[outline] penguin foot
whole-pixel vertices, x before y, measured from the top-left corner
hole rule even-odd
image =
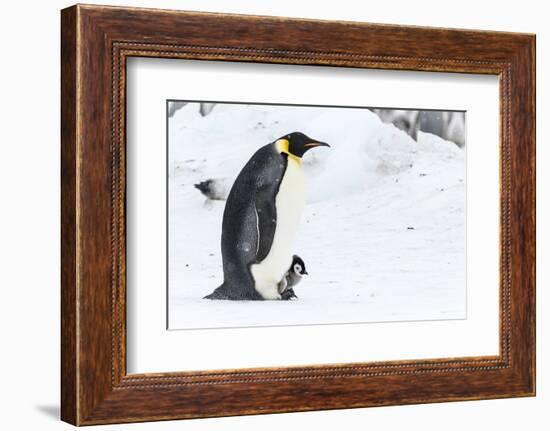
[[[292,288],[289,288],[287,289],[281,293],[281,300],[290,300],[294,298],[298,299],[298,298]]]

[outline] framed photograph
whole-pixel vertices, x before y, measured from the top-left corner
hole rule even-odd
[[[62,420],[82,425],[528,396],[535,395],[535,35],[81,5],[62,10],[62,186]]]

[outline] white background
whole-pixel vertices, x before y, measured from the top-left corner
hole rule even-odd
[[[498,248],[499,230],[495,222],[499,217],[498,193],[499,161],[498,78],[493,76],[394,71],[368,71],[356,69],[274,65],[231,64],[165,59],[133,59],[128,67],[128,224],[128,356],[128,371],[132,373],[294,365],[470,356],[498,355]],[[165,101],[170,99],[236,100],[358,106],[367,103],[373,106],[390,106],[465,110],[467,114],[466,140],[467,164],[467,319],[336,325],[316,325],[275,327],[166,331],[165,296],[166,259],[165,226],[166,148],[162,143],[166,132]],[[181,84],[199,82],[206,78],[207,86]],[[353,320],[353,309],[348,308],[351,324]],[[305,339],[308,349],[302,348]]]
[[[59,57],[59,9],[71,3],[53,0],[48,2],[12,2],[4,4],[0,20],[3,59],[0,71],[1,141],[0,173],[2,198],[0,232],[0,267],[2,342],[0,395],[3,407],[0,422],[4,429],[71,429],[57,420],[59,404]],[[532,398],[290,414],[101,427],[96,429],[200,430],[308,428],[323,429],[345,428],[350,429],[466,430],[486,427],[502,430],[545,429],[549,421],[550,377],[548,370],[548,295],[543,291],[548,277],[541,263],[548,260],[549,231],[542,220],[549,217],[549,191],[539,186],[550,182],[548,171],[543,169],[550,161],[550,151],[541,144],[548,140],[549,126],[540,120],[538,126],[538,255],[538,397]],[[204,0],[190,1],[146,1],[134,0],[102,3],[127,5],[332,19],[343,19],[387,23],[532,32],[537,32],[538,59],[537,108],[539,120],[550,117],[550,107],[548,87],[550,73],[547,54],[550,50],[550,30],[547,25],[548,15],[541,1],[485,2],[465,0],[453,4],[430,1],[359,2],[351,0],[341,0],[337,2]]]

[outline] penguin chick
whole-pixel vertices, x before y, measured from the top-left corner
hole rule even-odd
[[[278,290],[281,295],[281,299],[286,300],[297,297],[292,287],[296,285],[301,281],[303,275],[308,275],[305,265],[304,261],[297,255],[293,255],[293,259],[290,267],[285,274],[283,278],[279,283]]]
[[[203,195],[209,199],[214,200],[226,200],[228,193],[230,184],[228,179],[224,178],[212,178],[193,185],[198,189]]]

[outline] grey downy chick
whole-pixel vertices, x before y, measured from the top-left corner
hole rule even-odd
[[[281,299],[285,300],[289,300],[297,297],[293,289],[293,287],[299,283],[304,275],[308,275],[305,265],[304,261],[297,255],[293,255],[292,263],[290,267],[285,274],[283,278],[278,285],[278,290],[281,295]]]

